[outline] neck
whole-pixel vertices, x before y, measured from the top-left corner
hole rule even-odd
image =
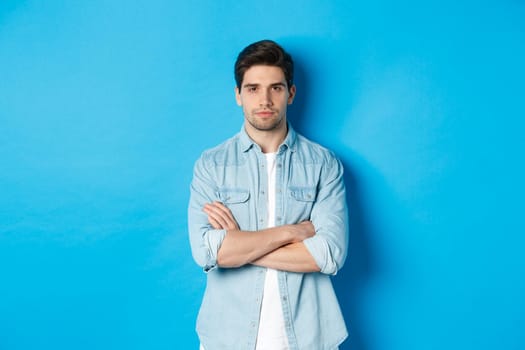
[[[245,129],[250,138],[256,143],[260,146],[263,153],[275,153],[286,137],[288,132],[287,124],[285,120],[283,123],[276,128],[272,130],[265,131],[256,129],[252,126],[249,123],[245,122]]]

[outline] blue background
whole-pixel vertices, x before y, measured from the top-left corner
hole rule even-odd
[[[525,5],[523,1],[290,1],[8,1],[0,2],[0,349],[198,349],[194,325],[206,278],[192,260],[186,230],[186,210],[193,163],[201,152],[239,131],[243,120],[241,109],[234,103],[232,66],[238,52],[252,41],[270,37],[284,45],[296,59],[298,96],[288,115],[300,132],[334,150],[344,162],[351,214],[351,244],[346,267],[333,279],[351,335],[341,349],[378,350],[464,349],[525,349],[524,158]]]

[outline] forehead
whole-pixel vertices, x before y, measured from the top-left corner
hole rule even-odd
[[[244,74],[243,80],[243,84],[265,84],[282,83],[286,83],[285,77],[284,73],[280,67],[263,65],[255,65],[246,70]]]

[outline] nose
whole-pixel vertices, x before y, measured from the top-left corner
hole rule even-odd
[[[271,106],[272,104],[270,92],[269,90],[264,90],[261,92],[260,101],[260,105],[261,107],[266,106]]]

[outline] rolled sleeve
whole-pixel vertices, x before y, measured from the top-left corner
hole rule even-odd
[[[217,230],[213,229],[206,232],[203,239],[203,248],[206,252],[206,258],[205,263],[203,267],[204,272],[209,272],[218,267],[217,261],[217,257],[218,251],[224,239],[226,232],[224,229]]]
[[[209,224],[207,215],[203,211],[204,204],[216,201],[216,190],[211,176],[207,169],[209,168],[205,163],[204,158],[201,157],[196,163],[194,169],[194,174],[190,189],[190,198],[188,210],[188,222],[190,243],[193,257],[197,264],[203,268],[204,272],[209,272],[217,267],[217,255],[225,236],[226,231],[222,229],[215,229]]]
[[[322,237],[318,235],[302,241],[314,259],[316,263],[319,268],[321,273],[335,275],[339,269],[338,265],[334,259],[330,249],[330,246],[326,240]]]
[[[326,274],[335,275],[343,265],[345,261],[347,253],[348,237],[348,217],[345,187],[343,177],[343,168],[341,162],[334,157],[325,168],[320,184],[317,196],[316,202],[313,207],[311,215],[311,219],[316,231],[315,235],[303,241],[306,247],[316,262],[321,272]]]

